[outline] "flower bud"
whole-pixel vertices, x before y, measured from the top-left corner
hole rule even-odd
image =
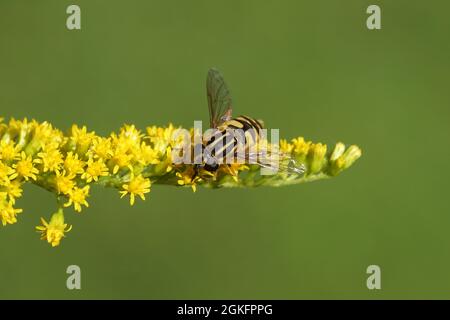
[[[331,155],[330,160],[331,161],[335,161],[344,153],[345,149],[345,145],[343,143],[339,142],[338,142],[335,147]]]
[[[323,144],[319,143],[315,144],[312,144],[309,150],[309,154],[308,155],[310,162],[309,169],[309,173],[315,173],[320,172],[324,164],[325,157],[327,149],[327,146]]]

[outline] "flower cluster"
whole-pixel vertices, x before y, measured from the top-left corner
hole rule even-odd
[[[59,203],[58,211],[51,216],[48,222],[41,217],[41,225],[36,228],[44,240],[53,246],[57,246],[65,235],[72,227],[65,223],[63,208],[72,207],[77,213],[89,206],[88,198],[92,184],[116,188],[121,197],[128,197],[130,204],[134,204],[137,196],[143,200],[153,184],[166,184],[191,187],[195,192],[197,184],[213,188],[224,187],[270,185],[275,186],[305,182],[335,176],[353,164],[361,155],[361,151],[356,145],[346,149],[342,143],[338,143],[331,152],[327,152],[327,146],[320,143],[314,144],[299,137],[290,141],[282,140],[280,144],[280,150],[299,163],[305,166],[306,172],[302,175],[292,175],[282,172],[269,177],[259,174],[258,165],[240,164],[222,164],[216,172],[210,172],[191,164],[172,164],[172,155],[185,141],[173,138],[176,127],[170,124],[166,127],[147,127],[145,132],[141,132],[133,125],[125,125],[116,133],[112,133],[106,137],[99,136],[85,127],[73,125],[66,135],[47,122],[10,119],[9,123],[4,123],[0,118],[0,219],[3,226],[16,223],[22,209],[16,207],[16,201],[22,196],[24,183],[32,183],[54,193]]]

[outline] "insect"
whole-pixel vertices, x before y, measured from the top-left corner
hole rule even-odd
[[[196,167],[196,172],[200,166],[208,172],[213,173],[218,170],[219,166],[223,163],[230,168],[229,160],[240,163],[250,163],[259,165],[261,167],[273,168],[275,160],[278,171],[285,172],[291,174],[302,174],[306,171],[303,165],[297,165],[296,161],[286,154],[276,151],[258,148],[258,144],[262,139],[261,134],[263,130],[263,125],[262,121],[244,115],[234,118],[232,116],[232,100],[230,92],[222,76],[218,70],[213,68],[208,71],[206,84],[210,121],[210,127],[214,129],[213,134],[207,135],[203,140],[203,151],[204,163]]]

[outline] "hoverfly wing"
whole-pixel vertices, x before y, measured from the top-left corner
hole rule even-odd
[[[282,153],[274,153],[273,151],[268,154],[264,152],[258,155],[258,163],[261,167],[261,163],[266,165],[262,167],[266,167],[273,169],[278,172],[283,173],[298,175],[302,175],[305,173],[306,169],[304,165],[299,163],[289,155]]]
[[[291,158],[287,158],[287,160],[280,163],[280,169],[282,172],[286,172],[290,174],[295,174],[302,175],[306,172],[306,168],[304,164],[298,164],[297,161]]]
[[[261,167],[275,170],[284,173],[302,175],[306,172],[306,168],[304,164],[300,164],[294,159],[289,155],[281,152],[269,151],[260,151],[258,152],[247,152],[245,156],[237,154],[237,159],[239,162],[243,162],[251,164],[256,164]]]
[[[232,100],[230,92],[221,74],[217,69],[212,68],[208,71],[206,87],[207,85],[207,96],[209,111],[210,120],[210,124],[211,128],[215,128],[222,123],[231,119],[232,111]]]

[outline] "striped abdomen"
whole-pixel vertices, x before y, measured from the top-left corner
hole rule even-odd
[[[247,152],[250,146],[257,142],[262,126],[260,122],[247,116],[239,116],[239,117],[229,120],[221,124],[217,129],[217,131],[204,145],[205,152],[204,153],[206,163],[204,168],[209,171],[216,171],[220,163],[227,163],[234,162],[238,159],[247,160]]]

